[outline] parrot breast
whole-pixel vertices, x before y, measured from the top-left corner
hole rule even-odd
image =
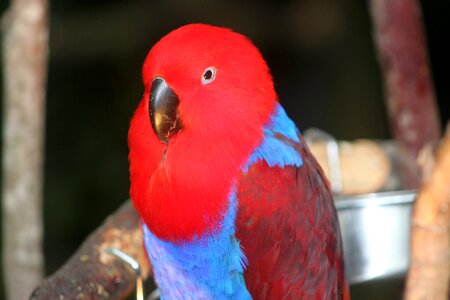
[[[236,217],[239,206],[239,200],[237,196],[237,187],[233,186],[230,192],[228,210],[221,223],[219,230],[202,237],[196,237],[192,240],[176,243],[160,239],[143,223],[144,244],[152,263],[156,281],[162,293],[163,299],[251,299],[244,278],[244,274],[247,262],[245,255],[245,248],[241,249],[240,243],[236,236]],[[251,165],[259,161],[264,161],[271,167],[275,166],[282,167],[287,165],[299,167],[303,164],[302,156],[296,151],[292,143],[299,143],[298,132],[294,124],[287,116],[283,108],[277,103],[273,112],[263,130],[264,136],[260,144],[249,157],[247,162],[242,168],[242,173],[246,173]],[[278,139],[281,135],[284,139]]]
[[[192,241],[177,244],[159,239],[143,224],[144,243],[153,266],[155,279],[161,291],[162,299],[252,299],[246,288],[243,275],[246,259],[235,236],[235,222],[237,201],[235,188],[229,197],[230,201],[228,212],[221,224],[219,231],[201,238],[196,238]]]

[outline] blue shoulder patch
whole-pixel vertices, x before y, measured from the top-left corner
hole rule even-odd
[[[161,299],[231,299],[246,300],[251,298],[246,286],[243,274],[247,261],[235,236],[235,222],[237,206],[236,190],[233,188],[230,198],[230,206],[219,229],[216,233],[181,244],[175,244],[158,239],[143,223],[144,244],[152,263],[156,281],[161,291]]]
[[[292,145],[276,137],[276,134],[281,134],[295,143],[300,143],[298,136],[299,132],[294,123],[286,114],[282,106],[277,103],[275,109],[268,122],[264,127],[264,137],[262,142],[250,157],[247,163],[243,168],[244,172],[248,171],[248,167],[259,160],[265,160],[270,167],[276,166],[283,167],[287,165],[300,166],[304,164],[301,156]]]

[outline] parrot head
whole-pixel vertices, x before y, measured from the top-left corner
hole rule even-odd
[[[128,136],[131,186],[130,191],[134,206],[149,229],[160,238],[176,242],[196,238],[217,230],[229,207],[229,198],[242,168],[263,137],[263,128],[275,106],[276,98],[273,82],[266,63],[257,48],[245,37],[228,29],[200,24],[182,26],[163,37],[150,51],[145,60],[142,71],[144,87],[144,94],[132,120]]]

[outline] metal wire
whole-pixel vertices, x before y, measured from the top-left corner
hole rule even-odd
[[[141,269],[139,262],[135,259],[122,251],[114,247],[110,247],[106,249],[107,252],[115,256],[132,268],[136,275],[136,300],[144,300],[144,296],[143,281]]]

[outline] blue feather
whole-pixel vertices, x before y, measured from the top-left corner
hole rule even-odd
[[[243,275],[247,261],[238,241],[235,236],[235,224],[238,202],[234,186],[229,197],[229,207],[217,232],[201,237],[196,237],[191,241],[178,244],[160,240],[143,224],[144,243],[152,263],[156,281],[161,291],[162,299],[236,299],[241,300],[252,299],[246,287]],[[276,134],[280,134],[295,143],[301,143],[298,137],[299,133],[294,123],[289,119],[281,105],[277,104],[271,118],[264,128],[264,137],[262,142],[252,154],[242,170],[246,172],[251,165],[259,160],[265,160],[270,167],[277,166],[282,167],[288,165],[300,166],[304,164],[302,158],[296,151],[292,144],[277,138]]]
[[[271,116],[269,121],[264,128],[264,139],[257,149],[253,152],[243,169],[244,173],[248,171],[248,167],[259,160],[265,160],[270,167],[278,166],[283,167],[287,165],[291,165],[299,167],[304,164],[301,156],[291,144],[277,138],[275,134],[281,134],[293,142],[300,143],[298,136],[299,132],[294,123],[286,114],[282,106],[277,103],[274,112]]]

